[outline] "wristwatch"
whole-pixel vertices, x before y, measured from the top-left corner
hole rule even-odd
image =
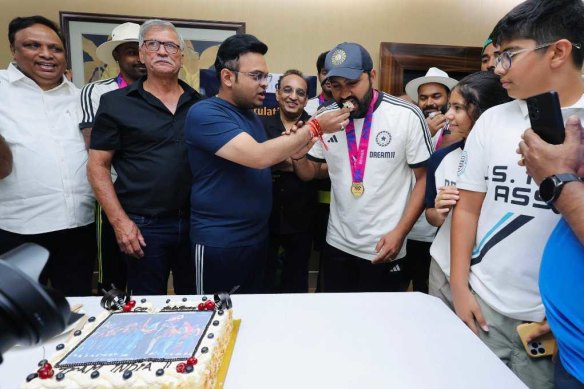
[[[551,206],[559,197],[564,185],[570,182],[577,181],[582,181],[582,179],[576,175],[572,173],[564,173],[560,174],[554,175],[544,178],[539,187],[539,194],[542,200]]]

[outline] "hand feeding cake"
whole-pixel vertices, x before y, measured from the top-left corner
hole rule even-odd
[[[131,299],[124,307],[113,312],[105,311],[97,317],[91,317],[81,330],[76,331],[68,343],[57,345],[57,353],[48,361],[39,362],[40,370],[28,376],[23,388],[212,388],[225,351],[230,341],[233,324],[231,305],[216,299],[217,303],[203,296],[202,301],[190,301],[184,298],[178,302],[167,301],[165,306],[156,311],[144,298],[138,303]]]

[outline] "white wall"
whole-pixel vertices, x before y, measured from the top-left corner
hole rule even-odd
[[[231,21],[246,22],[246,32],[256,35],[270,47],[267,58],[271,72],[282,72],[289,68],[296,68],[308,74],[316,74],[315,63],[318,54],[343,41],[359,42],[369,50],[377,68],[380,42],[392,42],[476,46],[480,46],[499,18],[522,1],[519,0],[285,0],[67,0],[0,0],[0,24],[4,30],[0,44],[0,67],[5,68],[11,59],[6,34],[9,21],[16,16],[42,15],[58,22],[60,11],[82,12],[153,17]]]

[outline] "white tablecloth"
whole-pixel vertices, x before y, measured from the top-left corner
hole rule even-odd
[[[225,385],[225,389],[298,388],[501,388],[526,388],[505,365],[438,299],[418,293],[364,293],[360,294],[292,294],[270,295],[233,295],[234,317],[243,319]],[[36,370],[38,361],[53,354],[56,344],[63,342],[62,337],[49,342],[43,347],[10,350],[0,368],[0,389],[18,388],[28,374]],[[99,298],[71,298],[70,303],[82,303],[87,314],[99,314]],[[168,296],[147,297],[157,305],[162,305]],[[176,295],[169,298],[180,299]]]

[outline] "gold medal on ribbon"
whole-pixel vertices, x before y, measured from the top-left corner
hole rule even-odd
[[[358,198],[362,196],[364,192],[364,187],[362,182],[353,182],[351,186],[351,191],[352,195],[356,198]]]

